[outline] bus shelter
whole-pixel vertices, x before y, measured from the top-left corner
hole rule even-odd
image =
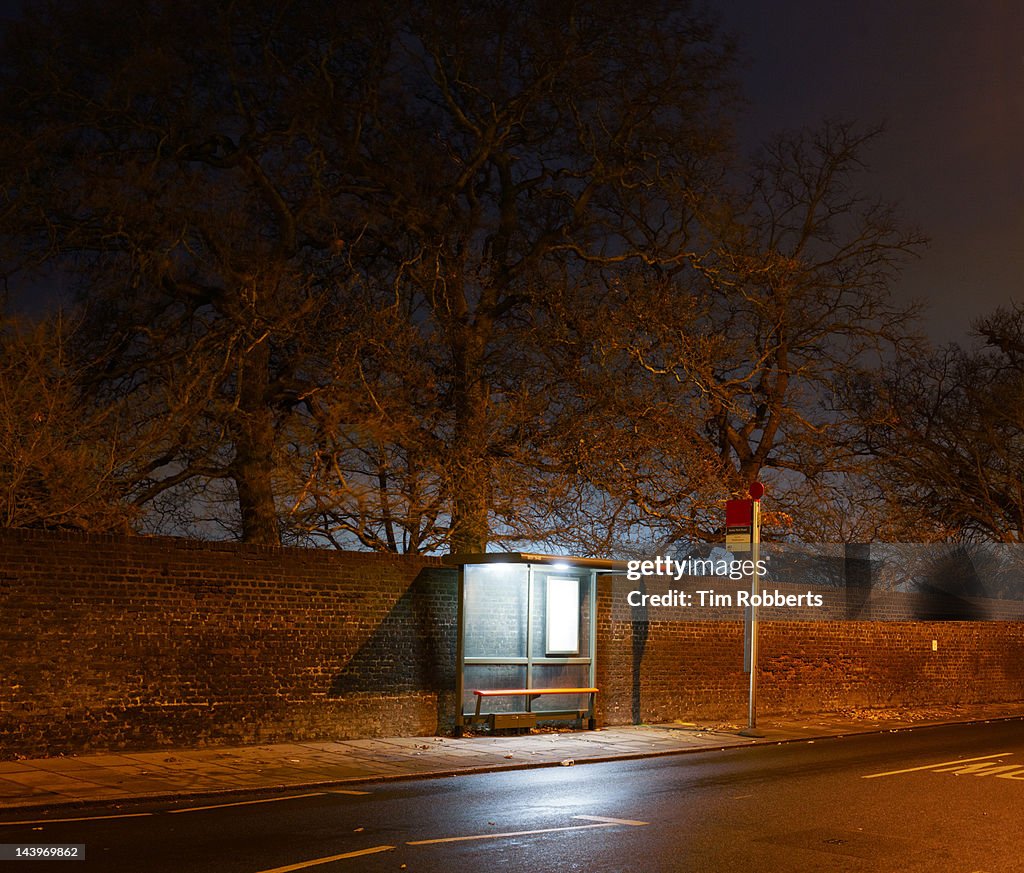
[[[489,553],[457,556],[447,561],[458,566],[457,700],[456,735],[466,727],[485,723],[492,728],[529,728],[544,720],[577,719],[593,728],[595,698],[596,576],[625,569],[625,562],[524,553]]]

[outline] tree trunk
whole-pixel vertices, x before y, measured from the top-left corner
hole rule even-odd
[[[269,545],[280,545],[280,535],[272,483],[274,446],[275,440],[273,413],[267,402],[269,355],[269,342],[265,339],[247,354],[239,373],[238,408],[233,429],[235,455],[231,467],[231,475],[235,483],[242,526],[242,542]]]
[[[482,329],[462,325],[458,327],[453,338],[453,385],[455,422],[450,483],[452,491],[452,515],[449,545],[452,554],[470,554],[485,552],[490,535],[489,507],[490,503],[491,475],[488,453],[487,415],[488,393],[484,377],[484,353],[485,343]]]

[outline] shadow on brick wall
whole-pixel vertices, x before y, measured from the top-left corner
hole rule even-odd
[[[631,716],[633,724],[640,724],[644,721],[643,716],[641,679],[643,660],[646,649],[649,631],[648,609],[646,605],[631,606],[632,634],[631,642],[632,650]],[[641,581],[637,589],[646,594],[646,585]]]
[[[455,572],[443,569],[424,569],[417,577],[355,654],[333,678],[328,691],[328,698],[340,698],[353,693],[403,694],[436,693],[438,700],[438,730],[444,729],[455,716],[446,709],[454,707],[457,618],[456,614],[457,576]]]

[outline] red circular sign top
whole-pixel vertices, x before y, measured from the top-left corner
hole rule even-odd
[[[748,492],[751,498],[755,500],[760,500],[763,496],[765,492],[765,488],[763,484],[755,480],[750,486]]]

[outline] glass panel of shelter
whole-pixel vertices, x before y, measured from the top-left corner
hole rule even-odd
[[[588,569],[532,564],[496,563],[463,566],[463,620],[462,709],[468,715],[476,706],[473,689],[584,687],[593,685],[593,628],[594,572]],[[584,695],[545,695],[532,699],[531,708],[537,712],[566,710],[586,705]],[[519,711],[527,705],[522,697],[489,698],[487,708],[493,712]]]

